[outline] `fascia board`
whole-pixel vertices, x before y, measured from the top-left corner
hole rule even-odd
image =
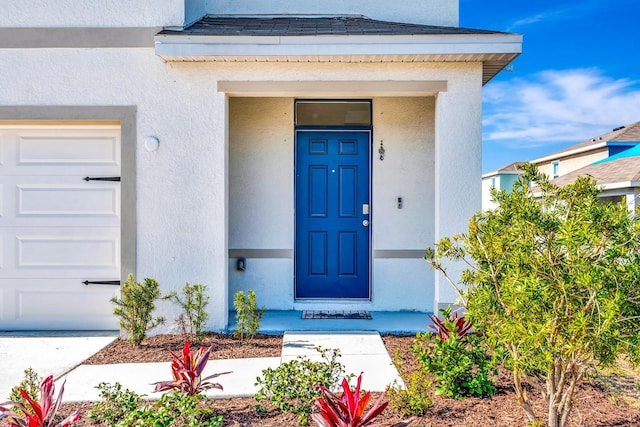
[[[499,35],[472,35],[371,36],[234,36],[156,35],[155,42],[157,55],[170,57],[183,56],[295,56],[318,55],[395,55],[399,54],[422,55],[470,55],[520,54],[522,50],[522,35],[501,34]]]
[[[599,185],[600,188],[607,191],[616,190],[629,189],[637,187],[640,187],[640,182],[636,181],[628,181],[624,182],[621,182],[611,183]]]
[[[482,174],[482,179],[496,176],[507,175],[521,175],[524,173],[521,171],[492,171],[494,172],[489,172],[483,175]]]

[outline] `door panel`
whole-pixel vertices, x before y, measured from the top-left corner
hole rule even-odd
[[[369,219],[362,206],[369,203],[369,157],[370,135],[368,131],[299,131],[297,135],[296,150],[296,298],[369,298],[369,279],[370,237],[369,228],[362,222]]]

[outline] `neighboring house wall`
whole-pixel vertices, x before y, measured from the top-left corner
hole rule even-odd
[[[504,189],[511,190],[516,182],[520,176],[519,174],[507,174],[501,176],[501,182],[500,189]]]
[[[488,210],[493,209],[499,205],[491,200],[491,193],[490,188],[495,187],[498,191],[502,190],[506,190],[510,192],[513,186],[521,174],[511,172],[513,173],[498,173],[494,175],[485,177],[482,180],[482,210]]]
[[[207,13],[216,15],[231,14],[241,15],[278,14],[344,15],[348,14],[363,15],[373,19],[400,22],[447,26],[458,26],[459,6],[459,0],[410,0],[392,3],[387,0],[322,0],[320,13],[318,1],[311,0],[207,0]]]
[[[491,199],[491,188],[494,187],[499,190],[500,188],[500,175],[496,175],[488,177],[482,179],[482,210],[488,210],[493,209],[497,206]]]
[[[88,0],[59,0],[55,1],[39,0],[21,0],[17,1],[3,0],[0,16],[0,27],[52,27],[56,28],[73,27],[157,27],[161,26],[170,27],[174,26],[181,27],[184,22],[184,12],[185,0]],[[190,2],[195,0],[186,0]]]
[[[609,157],[609,150],[606,146],[595,150],[566,157],[560,157],[553,159],[546,160],[543,162],[536,163],[540,172],[544,173],[553,179],[553,163],[558,162],[559,164],[558,176],[561,176],[586,166],[592,163],[605,158]]]

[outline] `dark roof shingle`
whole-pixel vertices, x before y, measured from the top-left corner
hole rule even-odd
[[[506,34],[496,31],[462,28],[379,21],[360,16],[311,17],[224,17],[208,15],[182,31],[164,30],[159,34],[170,35],[174,34],[217,36],[307,36],[330,35],[461,35]]]

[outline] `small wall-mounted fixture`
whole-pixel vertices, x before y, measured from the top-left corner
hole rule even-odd
[[[385,153],[385,149],[383,145],[383,140],[381,140],[380,143],[378,151],[379,155],[379,158],[382,162],[384,159]]]
[[[239,271],[245,271],[246,269],[246,258],[239,258],[237,259],[236,270]]]
[[[157,137],[153,136],[148,136],[145,140],[144,145],[146,150],[150,152],[152,152],[158,150],[159,146],[159,140]]]
[[[403,201],[402,197],[397,197],[397,207],[398,209],[402,209],[403,205]]]

